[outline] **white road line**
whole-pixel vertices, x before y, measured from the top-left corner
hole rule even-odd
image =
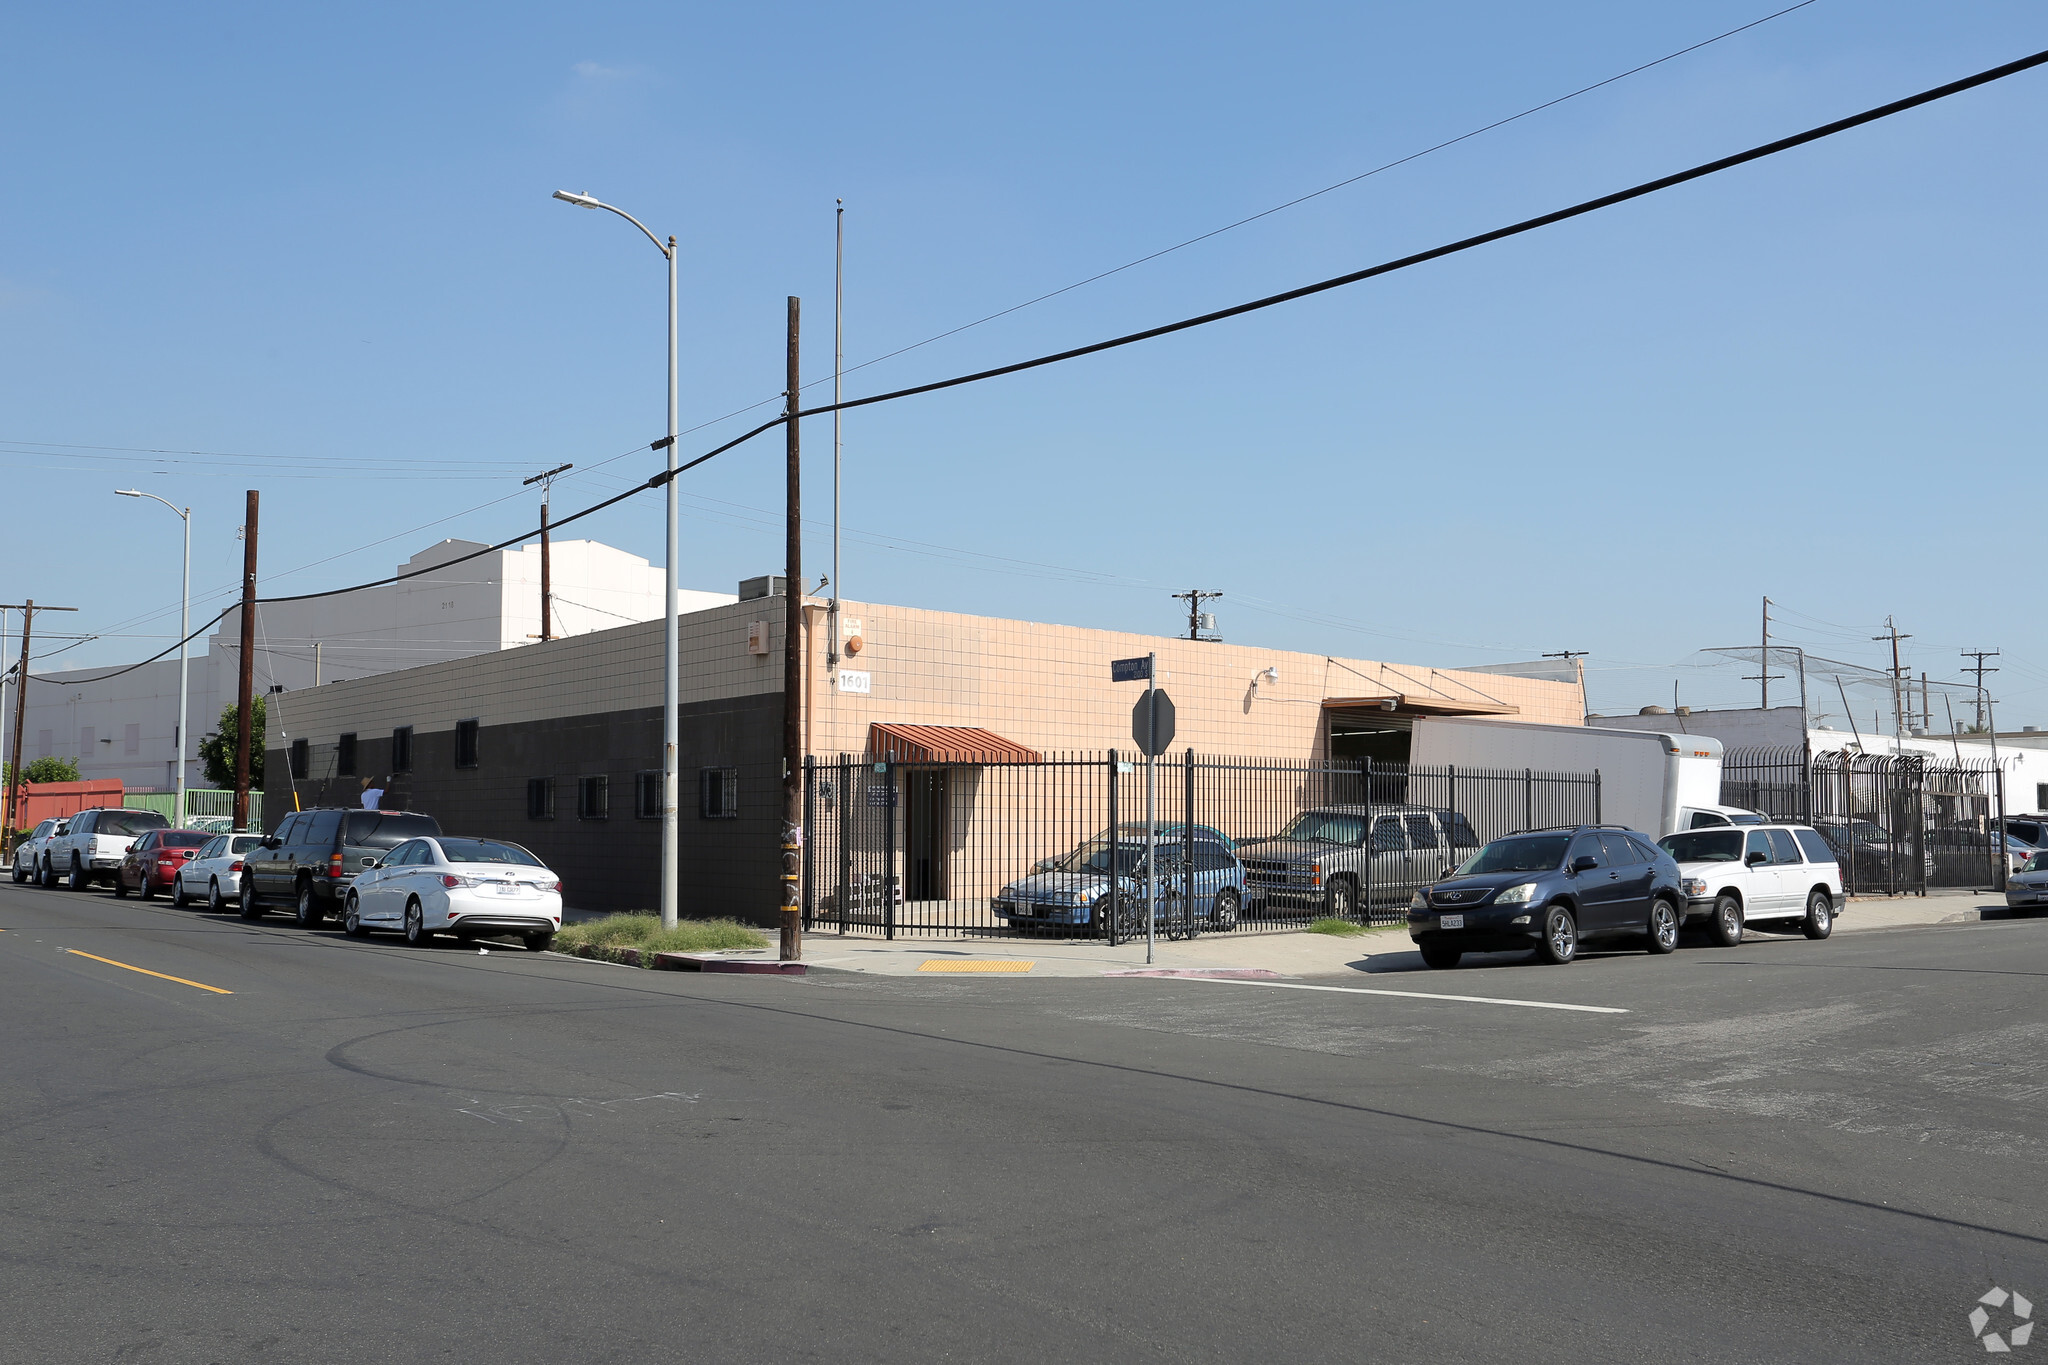
[[[1196,981],[1217,984],[1357,994],[1468,1003],[1475,1003],[1601,1014],[1625,1014],[1631,1011],[1622,1008],[1528,1000],[1333,986],[1237,978],[1186,977],[1165,979]]]

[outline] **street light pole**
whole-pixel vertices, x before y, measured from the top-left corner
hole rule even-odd
[[[188,651],[190,591],[190,507],[181,509],[157,495],[132,490],[116,490],[118,495],[155,500],[179,515],[183,523],[184,542],[179,654],[180,687],[176,724],[174,728],[175,807],[174,826],[182,828],[187,815],[187,773],[185,749],[185,733],[189,717],[189,678]]]
[[[663,759],[661,920],[664,928],[675,928],[678,916],[679,873],[678,858],[679,641],[677,615],[679,542],[677,472],[678,407],[677,242],[672,234],[665,244],[628,212],[588,196],[559,190],[552,197],[580,207],[607,210],[634,224],[665,256],[668,267],[668,392],[666,441],[666,560],[664,602],[664,755]]]

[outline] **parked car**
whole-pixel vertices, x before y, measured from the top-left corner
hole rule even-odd
[[[2018,871],[2009,878],[2005,895],[2007,906],[2015,908],[2048,906],[2048,850],[2037,853]]]
[[[2008,873],[2017,873],[2039,849],[2010,834],[1966,825],[1932,827],[1926,832],[1925,845],[1929,853],[1949,864],[1962,864],[1949,870],[1964,873],[1981,869],[1995,843],[2002,844]]]
[[[1214,827],[1197,824],[1193,828],[1194,839],[1217,842],[1236,852],[1238,843]],[[1116,837],[1143,840],[1146,829],[1145,821],[1121,821],[1116,828]],[[1182,823],[1161,821],[1156,824],[1157,835],[1162,839],[1180,840],[1184,838],[1185,827]],[[1094,836],[1095,840],[1106,840],[1112,836],[1108,829]],[[1047,865],[1062,860],[1054,858],[1043,860]]]
[[[1061,859],[1043,860],[1030,875],[1005,885],[990,901],[992,913],[1014,927],[1055,926],[1091,926],[1101,930],[1115,888],[1128,905],[1140,902],[1145,894],[1143,875],[1145,844],[1142,824],[1134,837],[1091,839]],[[1192,907],[1206,929],[1222,932],[1236,927],[1244,904],[1244,869],[1235,853],[1222,841],[1198,837],[1193,844]],[[1160,914],[1183,886],[1183,840],[1162,837],[1154,852],[1162,895]]]
[[[1917,874],[1912,867],[1911,849],[1903,838],[1896,839],[1888,829],[1872,821],[1860,818],[1849,821],[1815,821],[1811,827],[1819,833],[1845,868],[1845,883],[1861,888],[1885,886],[1913,887],[1934,874],[1934,854],[1923,847],[1921,869]]]
[[[13,854],[12,879],[16,885],[32,880],[45,885],[42,873],[42,855],[51,839],[62,832],[67,821],[57,818],[49,818],[40,822],[16,847]]]
[[[400,930],[409,944],[420,947],[444,930],[462,939],[516,934],[532,952],[547,949],[560,925],[562,910],[561,880],[528,850],[509,841],[437,835],[405,841],[355,876],[345,895],[344,931],[359,938],[378,928]]]
[[[1828,938],[1845,893],[1835,850],[1814,828],[1792,825],[1771,825],[1762,827],[1693,830],[1665,836],[1658,844],[1678,862],[1690,919],[1705,919],[1718,943],[1731,947],[1741,944],[1747,923],[1765,924],[1780,932],[1800,931],[1813,940]]]
[[[2048,848],[2048,815],[2036,813],[2022,816],[2006,818],[2001,822],[2006,833],[2037,849]]]
[[[1676,947],[1685,898],[1676,861],[1641,834],[1618,826],[1580,826],[1512,835],[1489,843],[1447,879],[1416,892],[1407,911],[1409,932],[1428,966],[1442,970],[1456,966],[1463,954],[1535,948],[1540,959],[1559,965],[1574,961],[1583,942],[1616,939],[1643,939],[1652,954],[1668,953]]]
[[[54,884],[61,877],[72,891],[82,891],[93,882],[113,882],[134,840],[149,831],[169,827],[168,818],[156,811],[119,808],[90,808],[72,815],[63,832],[52,837],[41,854],[46,884]]]
[[[329,914],[340,913],[353,878],[408,840],[442,833],[434,817],[420,813],[341,809],[316,809],[289,814],[276,830],[247,852],[238,890],[240,913],[245,920],[259,918],[270,904],[290,904],[300,925],[317,928]]]
[[[222,913],[230,902],[239,902],[240,879],[244,866],[244,856],[262,843],[261,834],[236,834],[216,833],[178,870],[172,888],[173,903],[181,906],[194,899],[204,899],[211,911]]]
[[[160,891],[169,892],[179,870],[211,837],[200,831],[166,828],[149,831],[134,839],[114,877],[113,887],[116,897],[125,898],[133,887],[144,900],[151,899]]]
[[[1244,855],[1246,908],[1253,914],[1289,906],[1341,918],[1353,918],[1367,894],[1375,904],[1397,904],[1417,890],[1447,876],[1478,841],[1460,815],[1421,806],[1328,805],[1301,811],[1276,835],[1247,846]],[[1371,846],[1367,846],[1367,820],[1371,820]]]

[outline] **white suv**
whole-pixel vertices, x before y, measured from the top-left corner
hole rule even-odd
[[[148,831],[169,827],[169,820],[157,811],[117,808],[91,808],[71,817],[63,833],[52,836],[41,855],[46,886],[61,880],[73,891],[83,891],[94,881],[113,882],[133,840]]]
[[[1658,843],[1678,862],[1682,886],[1688,897],[1688,919],[1706,918],[1718,943],[1733,947],[1742,941],[1746,923],[1764,924],[1782,933],[1798,929],[1815,941],[1828,937],[1843,896],[1843,883],[1834,852],[1818,832],[1805,826],[1772,824],[1692,829],[1664,836]]]

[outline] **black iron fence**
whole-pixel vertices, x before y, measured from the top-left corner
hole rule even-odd
[[[1810,824],[1825,837],[1840,859],[1846,888],[1852,894],[1924,894],[1930,888],[2002,888],[2012,861],[1999,819],[2003,809],[2002,774],[1989,760],[1944,761],[1925,753],[1866,754],[1835,750],[1811,755],[1801,748],[1731,748],[1724,754],[1721,802],[1757,810],[1777,820]]]
[[[856,934],[1142,936],[1146,913],[1145,849],[1150,844],[1158,870],[1154,928],[1166,935],[1296,928],[1325,916],[1361,922],[1397,919],[1416,890],[1448,874],[1488,840],[1518,830],[1599,820],[1600,775],[1219,757],[1186,752],[1158,759],[1153,782],[1153,839],[1146,839],[1147,777],[1143,759],[1111,751],[999,764],[880,763],[852,756],[805,762],[804,908],[806,926]]]

